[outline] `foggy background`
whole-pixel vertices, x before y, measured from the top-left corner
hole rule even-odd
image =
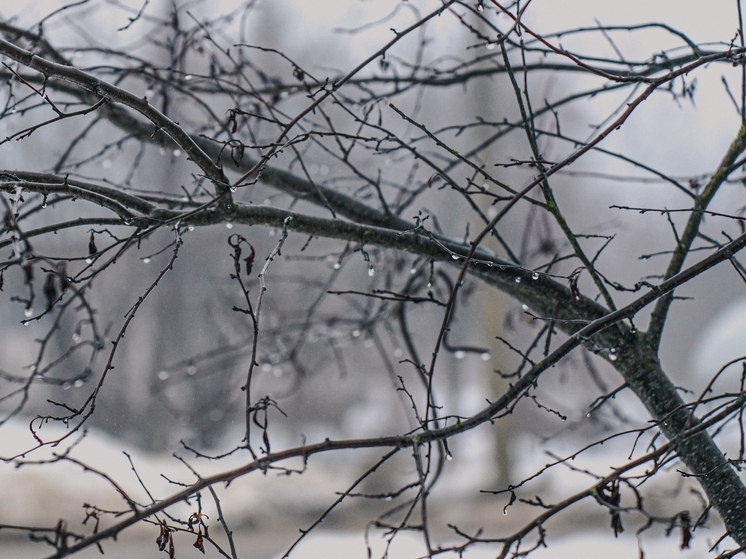
[[[127,477],[128,466],[118,451],[125,448],[139,456],[154,485],[159,472],[179,468],[169,457],[181,440],[215,454],[235,446],[242,435],[243,382],[248,361],[248,321],[229,309],[240,301],[231,274],[232,260],[226,237],[235,232],[247,237],[263,258],[277,244],[279,230],[238,226],[201,228],[187,235],[176,265],[142,307],[123,342],[93,419],[90,460],[101,459]],[[317,291],[386,286],[382,264],[393,255],[370,248],[370,262],[336,242],[316,240],[301,254],[304,238],[291,238],[272,268],[266,296],[256,394],[270,393],[290,416],[273,418],[273,447],[278,448],[331,438],[367,437],[399,431],[409,420],[406,405],[392,397],[394,381],[385,382],[377,347],[397,357],[397,339],[363,326],[374,318],[364,300],[325,298],[317,312],[327,320],[306,321],[311,290],[282,289],[301,278]],[[552,181],[561,208],[579,232],[618,235],[598,261],[609,277],[628,285],[662,271],[667,259],[636,259],[672,247],[672,228],[662,215],[610,209],[610,204],[659,208],[687,207],[689,200],[662,182],[613,180],[608,177],[651,177],[617,159],[591,153]],[[221,31],[227,37],[277,50],[318,77],[344,74],[391,37],[389,28],[402,28],[414,21],[413,10],[430,11],[431,3],[328,1],[312,2],[286,1],[259,2],[245,19],[238,16]],[[698,70],[695,102],[652,96],[601,147],[628,155],[672,177],[705,176],[715,168],[736,131],[737,117],[720,79],[725,74],[733,92],[741,87],[737,70],[715,65]],[[700,44],[727,45],[738,27],[735,2],[680,2],[545,1],[535,1],[526,12],[526,24],[544,35],[574,27],[663,21]],[[331,494],[353,478],[342,480],[332,455],[318,458],[322,465],[293,480],[240,480],[249,499],[226,506],[260,557],[280,556],[294,536],[286,536],[331,503]],[[715,343],[705,336],[745,293],[734,269],[722,265],[680,290],[691,300],[676,302],[667,325],[661,358],[674,383],[700,390],[717,364],[700,357]],[[477,321],[457,323],[486,353],[450,354],[442,391],[451,409],[467,414],[479,408],[495,388],[484,381],[486,369],[511,369],[516,359],[492,340],[497,333],[519,338],[533,327],[522,322],[520,305],[502,296],[486,301],[474,297],[461,316],[479,317]],[[443,492],[454,495],[464,486],[479,491],[491,475],[512,481],[528,474],[540,441],[564,429],[540,410],[523,409],[499,440],[480,428],[454,441],[454,465]],[[430,90],[421,97],[399,95],[392,101],[434,130],[483,118],[488,122],[517,117],[515,101],[503,78],[470,82],[466,96],[460,86]],[[133,173],[131,164],[138,146],[123,141],[92,161],[73,151],[69,160],[76,173],[179,195],[195,169],[180,152],[149,149]],[[94,2],[44,27],[52,44],[73,50],[91,44],[119,49],[169,65],[161,52],[141,44],[143,24],[120,32],[130,14],[120,6],[141,7],[137,2]],[[97,278],[91,298],[107,315],[97,317],[100,330],[118,330],[124,315],[170,257],[168,234],[163,231],[123,258],[115,271]],[[73,497],[88,489],[72,482],[69,502],[55,494],[57,483],[42,490],[34,503],[25,487],[39,483],[44,469],[23,468],[0,507],[0,521],[17,524],[55,521],[61,514],[82,515]],[[42,130],[23,141],[0,146],[2,168],[50,171],[49,151],[59,155],[91,119],[64,123],[65,133],[57,136]],[[30,340],[44,331],[42,325],[22,326],[24,306],[0,298],[0,369],[21,371],[32,362],[38,347]],[[33,401],[0,431],[4,457],[35,413],[51,413],[47,400],[86,398],[86,384],[35,387]],[[623,100],[627,90],[563,109],[563,133],[585,139]],[[680,38],[660,30],[614,35],[615,43],[628,59],[642,59],[682,43]],[[429,60],[461,54],[476,41],[443,16],[426,26],[426,34],[440,38],[425,51]],[[450,237],[463,238],[467,207],[446,192],[435,192],[422,202]],[[359,530],[346,534],[345,518],[332,518],[338,528],[329,542],[309,540],[294,557],[334,556],[332,549],[365,551]],[[1,17],[29,29],[59,2],[9,2],[0,7]],[[333,185],[349,174],[313,146],[304,156],[310,176]],[[88,236],[72,230],[35,246],[47,254],[84,254]],[[474,158],[481,161],[519,159],[527,155],[524,138],[515,133]],[[611,56],[612,48],[598,33],[559,41],[568,49]],[[546,74],[543,85],[549,100],[583,88],[583,78]],[[710,209],[732,214],[743,206],[742,184],[726,184]],[[437,335],[437,311],[413,312],[423,349]],[[234,1],[184,3],[194,18],[235,10]],[[517,212],[502,223],[501,235],[516,244],[521,241],[528,214]],[[407,166],[394,158],[369,161],[370,168],[382,167],[384,180],[401,181]],[[253,51],[255,64],[279,74],[293,69],[273,52]],[[270,204],[288,198],[260,184],[236,199]],[[616,541],[603,532],[604,553],[637,552],[636,538]],[[69,323],[55,334],[58,349],[69,345],[70,333],[85,336],[90,325]],[[705,229],[715,239],[738,232],[731,222],[707,218]],[[545,389],[572,384],[577,357],[548,382]],[[452,145],[465,154],[485,136],[478,130],[455,138]],[[567,439],[602,427],[571,416]],[[555,542],[541,557],[577,556],[570,543]],[[625,413],[644,422],[645,410],[630,398],[620,398]],[[146,12],[166,19],[173,4],[158,0],[149,3]],[[541,146],[547,159],[559,159],[569,150],[565,144]],[[388,56],[395,67],[400,56],[418,47],[415,36]],[[69,362],[71,380],[89,365],[83,352]],[[105,124],[89,132],[102,146],[114,139]],[[522,185],[526,172],[507,170],[499,178]],[[7,277],[5,293],[17,291],[21,278]],[[478,517],[481,507],[475,503],[455,503]],[[81,50],[74,61],[93,64],[95,57]],[[106,545],[106,554],[129,553],[122,545]],[[594,396],[576,388],[572,397],[589,402]],[[139,556],[159,556],[150,540]],[[193,117],[174,108],[187,130]],[[199,69],[182,60],[185,72],[199,75]],[[411,258],[401,257],[403,267],[421,266]],[[69,204],[53,208],[75,218]],[[615,374],[599,365],[612,387]],[[198,556],[183,545],[178,556]],[[637,294],[618,294],[619,305]],[[637,319],[639,329],[646,327],[644,311]],[[733,334],[733,345],[743,344],[744,336]],[[402,549],[402,558],[424,552]],[[209,108],[222,116],[228,105]],[[680,226],[687,216],[683,213],[672,218]],[[678,556],[695,557],[702,547]],[[303,104],[283,107],[288,115]],[[11,134],[0,122],[0,136]],[[728,334],[744,329],[726,325]],[[283,358],[291,349],[296,361]],[[13,401],[0,408],[8,414]]]

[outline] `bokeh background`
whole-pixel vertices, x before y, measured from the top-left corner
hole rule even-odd
[[[137,487],[122,449],[133,455],[149,484],[159,484],[158,473],[184,470],[171,456],[183,441],[216,454],[234,446],[242,433],[240,388],[248,354],[245,320],[228,310],[237,301],[227,236],[241,231],[263,255],[276,245],[280,231],[261,228],[227,230],[222,226],[190,232],[175,267],[139,312],[136,324],[125,339],[88,435],[78,450]],[[380,287],[390,254],[371,250],[369,261],[335,243],[319,241],[301,254],[304,239],[290,239],[285,258],[275,262],[264,316],[267,339],[262,345],[256,393],[269,392],[290,415],[275,422],[274,448],[333,438],[375,436],[407,425],[408,411],[371,367],[381,367],[378,350],[396,357],[401,349],[395,336],[366,329],[372,309],[348,300],[324,300],[317,314],[330,319],[307,322],[308,293],[365,284]],[[278,51],[317,77],[347,72],[420,14],[433,9],[434,2],[254,1],[248,11],[231,1],[178,2],[180,17],[194,21],[234,12],[216,36],[218,41],[259,45],[267,50],[253,50],[252,62],[273,76],[293,71]],[[671,248],[672,232],[665,215],[615,210],[610,205],[658,208],[686,207],[688,200],[664,183],[618,159],[592,154],[553,181],[568,219],[582,232],[617,235],[598,261],[609,277],[627,285],[660,271],[666,260],[638,258]],[[713,171],[738,128],[738,118],[722,80],[736,93],[740,88],[738,69],[715,65],[697,71],[694,99],[650,98],[603,146],[684,181]],[[521,409],[497,436],[480,428],[456,441],[440,497],[444,513],[458,511],[469,525],[479,525],[497,508],[484,505],[479,490],[514,482],[531,473],[545,448],[569,449],[585,434],[603,432],[603,421],[588,421],[579,412],[563,426],[540,410]],[[700,391],[715,368],[744,351],[744,285],[733,269],[723,265],[684,287],[666,328],[662,360],[676,383]],[[353,479],[370,455],[320,458],[317,466],[293,480],[246,479],[232,489],[246,496],[227,505],[253,557],[281,557],[296,531],[330,504],[331,495]],[[662,22],[704,46],[720,49],[734,38],[738,24],[736,1],[534,1],[525,13],[526,24],[544,35],[573,28]],[[483,352],[448,354],[442,394],[449,409],[467,414],[479,408],[494,389],[484,371],[514,367],[515,358],[493,339],[497,333],[524,340],[531,330],[518,303],[494,295],[488,299],[470,298],[458,329]],[[199,77],[201,61],[171,60],[144,39],[148,21],[119,31],[143,4],[129,1],[86,1],[45,22],[46,36],[84,66],[97,60],[86,46],[124,50]],[[81,495],[103,498],[104,490],[70,466],[53,473],[44,468],[2,466],[4,497],[0,506],[0,522],[18,524],[50,523],[80,507]],[[68,163],[75,172],[142,189],[160,189],[177,196],[195,170],[178,150],[149,149],[132,169],[137,150],[104,126],[90,129],[89,138],[107,148],[88,161],[86,152],[71,153]],[[418,109],[417,116],[433,130],[483,119],[496,122],[517,115],[517,107],[504,80],[484,78],[463,89],[458,86],[396,97],[397,106]],[[169,257],[165,232],[123,259],[116,273],[100,277],[91,298],[107,312],[98,318],[101,329],[115,328]],[[632,533],[613,541],[603,519],[584,511],[571,519],[564,541],[561,528],[552,546],[532,557],[580,557],[577,546],[613,557],[637,557],[638,542]],[[38,133],[23,141],[0,145],[2,168],[48,171],[75,135],[91,122],[83,118],[56,134]],[[0,368],[22,372],[34,359],[41,325],[22,326],[24,307],[4,296],[0,301]],[[371,504],[330,520],[333,530],[318,531],[292,557],[364,557],[366,545],[355,521],[377,510]],[[24,427],[36,413],[50,413],[49,400],[86,398],[86,383],[39,387],[21,413],[0,428],[0,454],[6,456],[30,443]],[[440,17],[426,27],[428,61],[467,56],[481,46],[452,18]],[[624,91],[572,106],[563,113],[563,132],[585,138],[624,101]],[[614,35],[614,44],[631,61],[682,48],[682,38],[659,28]],[[580,410],[597,395],[572,374],[583,360],[571,360],[545,386],[549,404]],[[468,207],[438,192],[422,203],[448,235],[462,237]],[[0,5],[0,17],[29,30],[62,2],[15,2]],[[317,146],[303,153],[311,177],[331,185],[346,184],[345,172]],[[583,89],[587,78],[548,73],[532,86],[550,99]],[[157,555],[146,528],[105,550],[113,557]],[[601,33],[587,33],[561,39],[564,48],[611,57],[615,51]],[[516,134],[474,155],[480,162],[525,157],[527,150]],[[84,254],[87,234],[62,234],[38,247],[50,254]],[[381,168],[385,181],[404,180],[408,167],[395,156],[371,155],[365,169]],[[646,539],[646,553],[700,558],[709,540],[695,537],[696,549],[679,554],[669,540]],[[743,184],[727,184],[711,209],[734,214],[744,206]],[[520,245],[531,215],[517,212],[502,224],[505,239]],[[434,340],[437,313],[423,311],[415,315],[418,342]],[[413,58],[422,37],[414,35],[388,56],[393,67]],[[0,547],[17,558],[42,556],[0,532]],[[257,203],[284,203],[274,190],[261,186],[240,195]],[[72,322],[58,331],[57,347],[67,347],[70,334],[85,336],[89,324]],[[706,229],[716,239],[739,231],[731,221],[708,219]],[[392,555],[412,558],[424,553],[414,538],[403,537]],[[152,0],[144,13],[162,21],[170,17],[175,3]],[[451,138],[463,154],[477,144],[486,132],[477,130]],[[647,419],[640,405],[622,396],[618,411],[636,422]],[[577,482],[556,474],[542,482],[543,491]],[[548,142],[542,148],[548,160],[565,154],[568,146]],[[75,380],[87,364],[85,355],[70,360],[70,378]],[[523,171],[506,169],[502,180],[522,182],[527,175]],[[172,110],[185,125],[199,120],[175,106]],[[292,98],[283,109],[289,114],[303,106],[304,99]],[[613,387],[614,374],[598,362],[601,376]],[[538,250],[541,234],[527,240],[527,251]],[[20,279],[8,277],[5,292],[20,288]],[[184,545],[178,555],[188,557],[199,553]],[[72,219],[81,209],[57,207]],[[13,132],[0,121],[0,137]],[[555,384],[564,396],[550,400]],[[15,409],[13,400],[4,402],[6,414]],[[300,277],[309,291],[285,288],[299,285]],[[209,107],[222,116],[229,106]],[[404,257],[401,266],[420,266]],[[671,216],[679,226],[687,215]],[[376,74],[375,62],[363,75]]]

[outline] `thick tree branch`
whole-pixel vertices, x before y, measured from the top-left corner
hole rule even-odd
[[[161,76],[156,80],[164,89],[162,111],[148,101],[129,92],[115,79],[110,83],[100,79],[94,71],[85,72],[74,67],[44,39],[0,22],[0,34],[15,36],[9,41],[0,39],[0,54],[30,69],[31,78],[9,67],[11,99],[16,85],[33,90],[26,101],[16,102],[22,111],[45,107],[44,103],[30,106],[39,94],[57,113],[59,118],[21,129],[20,137],[70,116],[80,116],[92,109],[63,114],[47,95],[46,90],[56,90],[63,97],[95,108],[98,116],[140,143],[138,158],[151,152],[145,143],[179,146],[199,169],[200,176],[194,177],[195,192],[201,192],[202,174],[214,184],[217,195],[188,194],[182,199],[160,193],[158,189],[145,193],[90,179],[9,169],[0,171],[0,197],[5,205],[3,232],[7,237],[0,242],[0,247],[13,246],[13,255],[0,271],[0,291],[4,272],[16,265],[26,294],[15,299],[26,303],[25,311],[30,311],[34,299],[35,273],[41,260],[52,266],[44,268],[44,292],[50,313],[55,309],[55,302],[62,298],[75,280],[67,276],[66,269],[50,258],[38,256],[31,248],[23,249],[20,241],[76,227],[96,225],[111,227],[115,233],[124,228],[133,233],[127,241],[116,240],[117,255],[105,267],[97,263],[86,281],[90,282],[122,253],[162,228],[170,228],[176,237],[172,259],[129,311],[93,393],[86,402],[85,419],[93,412],[98,394],[113,364],[117,346],[142,303],[173,264],[186,229],[224,224],[234,227],[258,226],[282,230],[281,240],[269,257],[259,279],[257,305],[254,312],[249,291],[255,287],[240,279],[243,273],[250,278],[256,252],[251,244],[251,256],[241,259],[241,246],[245,239],[231,245],[234,249],[233,279],[238,279],[249,310],[233,307],[234,311],[250,315],[253,321],[251,352],[242,411],[246,424],[244,445],[252,454],[246,463],[236,468],[203,478],[146,507],[134,507],[134,514],[70,546],[58,545],[54,558],[60,559],[115,535],[137,522],[151,518],[199,491],[219,483],[227,483],[256,471],[265,471],[290,458],[307,458],[317,453],[364,448],[387,448],[392,456],[400,449],[413,448],[420,492],[408,505],[410,514],[419,503],[427,546],[431,549],[424,502],[433,475],[430,469],[435,460],[431,444],[446,445],[447,439],[511,413],[518,402],[527,396],[533,397],[551,368],[581,346],[607,360],[623,376],[623,385],[630,388],[647,409],[655,424],[670,441],[662,446],[668,451],[673,450],[701,484],[714,508],[719,512],[730,534],[739,545],[746,545],[746,488],[707,430],[716,421],[710,416],[704,424],[693,414],[696,407],[686,403],[662,367],[659,358],[659,345],[676,289],[725,261],[734,261],[734,256],[746,246],[746,233],[689,267],[684,266],[697,236],[701,234],[702,219],[713,198],[734,170],[739,157],[746,149],[746,126],[742,126],[714,174],[699,194],[691,194],[695,199],[692,213],[662,280],[656,286],[647,281],[638,282],[634,292],[647,291],[618,310],[607,286],[620,287],[594,268],[598,254],[611,242],[611,236],[594,257],[582,243],[586,239],[570,228],[569,221],[559,208],[548,178],[594,150],[610,135],[623,126],[629,117],[655,92],[667,87],[671,93],[676,80],[685,81],[688,74],[712,62],[742,63],[746,48],[728,48],[719,52],[704,52],[683,34],[676,34],[691,50],[692,54],[669,59],[658,54],[647,63],[611,62],[605,59],[581,56],[554,45],[562,36],[541,35],[526,26],[520,15],[514,16],[497,2],[491,2],[515,21],[509,32],[497,36],[503,51],[503,63],[484,69],[471,67],[476,58],[440,75],[437,64],[428,67],[420,53],[406,66],[407,76],[386,78],[358,76],[372,61],[380,60],[382,69],[389,64],[385,56],[404,38],[459,2],[444,0],[423,18],[418,13],[414,22],[358,64],[349,72],[329,85],[315,79],[306,81],[307,73],[282,53],[283,60],[293,63],[292,74],[302,85],[286,85],[283,78],[271,78],[238,55],[234,60],[227,50],[221,52],[235,67],[225,71],[218,55],[209,61],[210,73],[199,80],[203,84],[192,93],[182,86],[174,98],[168,92],[168,79]],[[278,256],[288,233],[297,233],[308,237],[344,241],[344,251],[309,314],[316,311],[321,298],[334,291],[328,289],[349,250],[359,250],[374,271],[367,249],[375,247],[399,253],[396,264],[386,267],[385,293],[398,293],[394,285],[402,276],[397,273],[410,266],[405,253],[417,257],[417,263],[408,275],[406,296],[395,300],[398,306],[425,300],[411,286],[420,285],[422,294],[427,288],[429,300],[442,300],[443,291],[434,295],[436,279],[443,278],[450,293],[428,368],[415,356],[425,354],[415,347],[408,332],[402,334],[411,358],[401,362],[413,365],[424,381],[426,394],[425,413],[420,412],[416,399],[399,376],[401,390],[411,401],[417,427],[392,430],[396,435],[322,442],[270,453],[266,419],[263,425],[257,420],[256,393],[252,386],[255,368],[259,366],[263,336],[271,337],[259,327],[259,305],[269,284],[265,274],[268,263]],[[372,114],[376,108],[347,96],[351,89],[362,91],[365,99],[376,98],[385,87],[373,88],[383,83],[399,93],[416,86],[466,84],[475,77],[507,73],[519,99],[523,128],[529,139],[530,153],[528,161],[516,161],[516,167],[525,166],[531,174],[516,187],[501,183],[485,170],[489,164],[459,154],[435,133],[409,115],[417,111],[395,111],[416,126],[446,152],[433,156],[399,138],[398,133],[386,128],[384,110],[376,126]],[[521,368],[508,385],[481,410],[466,417],[443,415],[449,419],[431,420],[433,380],[436,370],[444,367],[439,351],[454,323],[457,296],[474,284],[462,281],[468,274],[507,294],[527,307],[531,316],[548,324],[543,357],[537,361],[535,354],[521,356],[532,366],[526,371]],[[531,72],[548,68],[583,73],[596,82],[610,80],[605,86],[577,94],[590,99],[595,93],[615,90],[621,84],[631,84],[631,92],[618,109],[594,129],[589,141],[579,142],[560,132],[560,118],[548,100],[543,111],[556,117],[556,132],[545,136],[561,140],[572,147],[568,155],[555,162],[547,161],[540,142],[544,134],[536,127],[527,78],[522,92],[513,71]],[[487,223],[472,239],[467,227],[462,240],[442,234],[438,224],[414,216],[411,221],[389,210],[388,192],[403,192],[400,208],[417,199],[437,181],[424,179],[416,173],[417,165],[423,164],[442,178],[455,166],[466,163],[472,176],[464,180],[466,188],[447,176],[444,188],[451,187],[467,200],[477,216]],[[539,250],[542,258],[532,259],[522,255],[528,252],[522,248],[516,261],[528,263],[522,267],[500,258],[480,245],[508,213],[515,214],[537,184],[544,190],[544,203],[533,204],[531,208],[550,220],[553,216],[570,244],[557,249],[550,232]],[[330,137],[338,144],[333,148],[323,147],[325,151],[352,171],[353,180],[361,179],[374,202],[368,203],[362,198],[325,184],[314,184],[302,158],[309,157],[322,137]],[[381,178],[354,159],[353,152],[360,144],[368,150],[371,139],[361,131],[373,129],[376,154],[402,153],[413,158],[412,170],[406,179]],[[116,217],[91,217],[85,215],[70,221],[55,221],[54,212],[37,206],[23,208],[21,194],[30,193],[53,197],[56,205],[69,199],[85,200],[94,209],[100,208],[114,213]],[[231,191],[236,188],[252,188],[252,184],[242,184],[245,180],[258,181],[292,198],[289,209],[234,201]],[[189,129],[171,119],[168,105],[176,99],[187,99],[205,115],[208,124]],[[268,161],[286,149],[293,150],[308,179],[281,168],[268,165]],[[183,37],[176,11],[168,29],[177,39],[167,41],[174,69],[193,51],[177,52],[176,46]],[[388,311],[385,306],[392,304],[382,297],[365,300],[382,306],[378,309],[364,308],[360,323],[371,329]],[[286,106],[266,97],[271,91],[307,95],[293,113],[285,114]],[[577,283],[577,270],[571,270],[579,261],[591,274],[598,290],[590,295],[581,293]],[[115,75],[129,78],[133,75],[149,84],[159,70],[149,63],[140,69],[114,70]],[[450,11],[478,42],[488,38],[487,49],[498,44],[482,34],[467,17]],[[639,332],[631,326],[637,314],[654,305],[649,331]],[[340,106],[351,119],[353,132],[343,131],[330,115]],[[495,141],[498,135],[516,131],[516,123],[503,122],[489,125],[500,131],[473,152]],[[731,415],[744,406],[743,395],[734,394],[723,408]],[[324,132],[303,134],[288,141],[290,130],[302,126],[311,131],[318,124]],[[476,182],[481,176],[504,188],[498,196]],[[233,126],[219,121],[220,105],[227,100]],[[478,196],[489,195],[494,205],[493,214],[478,205]],[[259,120],[263,126],[268,121],[279,130],[258,132],[250,127]],[[89,257],[99,254],[92,231],[88,245]],[[15,40],[31,44],[42,56],[13,44]],[[520,52],[521,62],[511,69],[509,53]],[[517,31],[524,32],[535,39],[511,42]],[[211,41],[210,26],[199,23],[197,30]],[[75,417],[83,412],[65,403],[59,405]],[[459,270],[456,281],[442,269],[446,265]],[[263,436],[264,450],[255,451],[252,440]],[[471,14],[480,20],[484,5],[480,1],[480,8],[469,8]],[[686,181],[663,177],[683,191]],[[551,515],[546,513],[530,525],[533,530]],[[297,351],[285,351],[288,362],[296,362]],[[251,82],[254,70],[262,87],[255,88]],[[239,180],[230,180],[223,168],[234,171]],[[302,337],[306,334],[312,319],[307,318],[302,327]],[[135,174],[141,160],[136,158],[128,182]],[[402,331],[407,329],[404,311],[400,312]],[[551,334],[558,329],[567,336],[559,340]],[[455,126],[456,136],[467,130],[467,126]],[[322,260],[336,256],[322,254],[309,257]],[[267,395],[264,411],[275,402]],[[596,301],[595,293],[600,293],[607,306]],[[423,50],[428,41],[424,35],[418,48]],[[247,117],[240,127],[235,114]],[[51,219],[52,223],[39,226],[37,220]],[[499,27],[489,20],[491,31],[499,32]],[[365,289],[349,290],[343,292],[365,294]],[[63,316],[61,309],[55,320],[62,324]],[[406,185],[419,180],[418,186],[408,189]],[[306,244],[296,257],[305,257]],[[561,103],[576,98],[567,94]],[[422,262],[429,264],[429,280],[425,268]],[[387,106],[380,97],[378,108]],[[442,156],[446,161],[446,167],[437,160]],[[261,108],[253,114],[252,103]],[[533,62],[527,59],[528,53],[535,56]],[[569,62],[555,63],[556,57]],[[335,179],[347,180],[341,173]],[[401,526],[405,526],[409,520],[408,514]],[[25,115],[14,116],[22,122]],[[546,62],[537,58],[546,54]],[[482,120],[471,124],[486,125]],[[633,89],[634,84],[642,84],[639,89]],[[492,59],[487,53],[482,60]],[[249,428],[254,423],[260,430]],[[100,340],[91,343],[97,348]],[[88,129],[79,136],[84,139]]]

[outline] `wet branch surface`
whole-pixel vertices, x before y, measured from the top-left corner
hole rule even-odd
[[[746,546],[746,488],[738,475],[745,451],[725,454],[715,441],[725,424],[742,429],[743,389],[717,393],[714,382],[695,400],[673,383],[659,359],[663,335],[680,290],[726,261],[746,279],[739,255],[746,244],[742,214],[708,211],[725,185],[743,182],[746,127],[741,116],[734,139],[706,180],[681,180],[602,146],[656,96],[670,96],[675,103],[694,99],[692,77],[715,65],[743,69],[746,49],[733,41],[707,50],[667,26],[653,26],[677,37],[682,48],[640,61],[608,59],[566,50],[561,39],[585,33],[635,33],[642,28],[611,26],[543,34],[525,19],[532,7],[449,1],[431,5],[350,68],[323,79],[276,49],[226,42],[227,17],[201,18],[175,7],[170,18],[158,19],[143,6],[126,25],[169,32],[165,44],[145,36],[171,57],[165,67],[137,54],[91,46],[80,65],[47,34],[0,21],[0,57],[6,94],[0,120],[8,132],[0,151],[45,137],[52,142],[58,128],[81,119],[90,126],[67,129],[67,151],[49,149],[45,166],[1,158],[0,291],[24,312],[23,327],[39,327],[33,365],[18,373],[0,364],[0,423],[32,410],[34,446],[3,460],[24,467],[69,462],[107,481],[123,499],[126,508],[116,512],[85,505],[94,533],[0,523],[0,530],[20,530],[55,549],[48,557],[60,559],[114,538],[128,527],[148,521],[158,529],[157,547],[174,557],[176,536],[189,532],[202,553],[207,540],[222,557],[239,557],[216,488],[248,475],[302,475],[315,455],[364,454],[362,473],[291,546],[286,555],[330,514],[354,498],[396,502],[374,522],[390,539],[409,529],[421,534],[428,556],[491,544],[501,558],[530,552],[545,543],[545,525],[581,501],[593,500],[608,512],[615,537],[630,517],[680,532],[683,549],[714,508],[737,546]],[[236,369],[240,381],[210,382],[211,405],[234,410],[242,420],[242,439],[221,455],[212,455],[205,445],[181,443],[194,462],[246,455],[245,463],[204,477],[184,459],[195,479],[160,497],[138,502],[107,473],[73,457],[89,423],[106,407],[102,395],[127,361],[122,347],[162,289],[207,265],[181,264],[183,253],[212,235],[211,247],[230,260],[225,282],[208,286],[207,325],[213,313],[231,315],[209,326],[216,347],[189,355],[157,373],[161,381],[188,383],[217,369]],[[439,548],[431,528],[432,495],[452,456],[449,441],[476,428],[497,425],[528,403],[556,418],[567,418],[540,388],[546,379],[580,353],[617,372],[617,381],[647,409],[649,422],[640,428],[621,423],[588,448],[632,433],[649,447],[576,493],[552,504],[520,493],[533,476],[494,491],[542,510],[510,536],[491,537],[453,527],[462,544]],[[691,204],[684,222],[663,209],[674,236],[662,274],[643,276],[632,288],[608,277],[602,254],[613,249],[616,236],[579,227],[562,189],[571,165],[609,154],[651,174]],[[407,421],[384,426],[391,435],[328,439],[278,450],[277,425],[290,416],[284,405],[328,362],[344,375],[358,367],[384,371]],[[520,359],[520,365],[490,372],[504,381],[477,411],[462,414],[448,406],[442,382],[453,358],[476,354],[489,357],[466,310],[476,294],[507,293],[535,328],[516,345],[498,336]],[[501,81],[515,111],[498,122],[468,112],[466,124],[433,126],[419,96],[433,89],[474,88],[485,78]],[[583,140],[560,129],[560,116],[577,99],[572,95],[540,103],[528,79],[547,70],[587,79],[578,97],[587,101],[622,90],[624,101]],[[659,515],[644,506],[642,482],[674,464],[704,490],[702,511]],[[447,18],[472,44],[457,58],[427,62],[429,27]],[[406,460],[413,471],[398,489],[368,493],[362,488],[394,460]],[[206,489],[213,498],[228,547],[210,536],[200,500]],[[127,311],[111,318],[106,290],[122,268]],[[179,179],[146,166],[158,152],[178,158]],[[69,398],[57,391],[36,409],[37,387],[88,389],[86,398]],[[345,340],[358,338],[378,353],[376,365],[364,364]],[[723,218],[740,229],[715,241],[704,218]],[[189,417],[155,381],[150,391],[173,416]],[[522,145],[511,160],[488,155],[506,137]],[[256,51],[287,68],[274,77],[252,60]],[[618,394],[593,377],[603,391],[591,408],[606,410]],[[40,434],[48,421],[67,425],[67,435],[49,441]],[[159,261],[147,280],[126,273],[128,266]],[[348,281],[355,261],[367,270],[368,283]],[[317,330],[326,343],[322,359],[309,346]],[[273,388],[266,372],[285,382],[285,370],[293,370],[291,384]],[[100,173],[113,159],[121,158],[123,173]],[[172,511],[185,501],[194,511],[184,520]],[[53,458],[35,460],[35,452],[59,447]],[[218,244],[214,239],[217,228],[233,230]],[[386,172],[387,165],[404,169],[398,176]],[[525,224],[520,235],[509,230],[517,222]],[[636,327],[650,315],[647,331]],[[474,129],[474,142],[460,140]]]

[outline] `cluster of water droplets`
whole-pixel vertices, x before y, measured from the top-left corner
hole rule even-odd
[[[466,358],[467,352],[463,350],[456,350],[453,355],[456,359],[460,360]],[[491,355],[489,351],[484,351],[479,354],[479,356],[482,361],[487,361],[491,359]]]
[[[81,379],[76,379],[75,381],[71,382],[67,381],[62,384],[61,386],[63,390],[68,390],[74,387],[79,389],[82,385],[83,387],[84,381]]]

